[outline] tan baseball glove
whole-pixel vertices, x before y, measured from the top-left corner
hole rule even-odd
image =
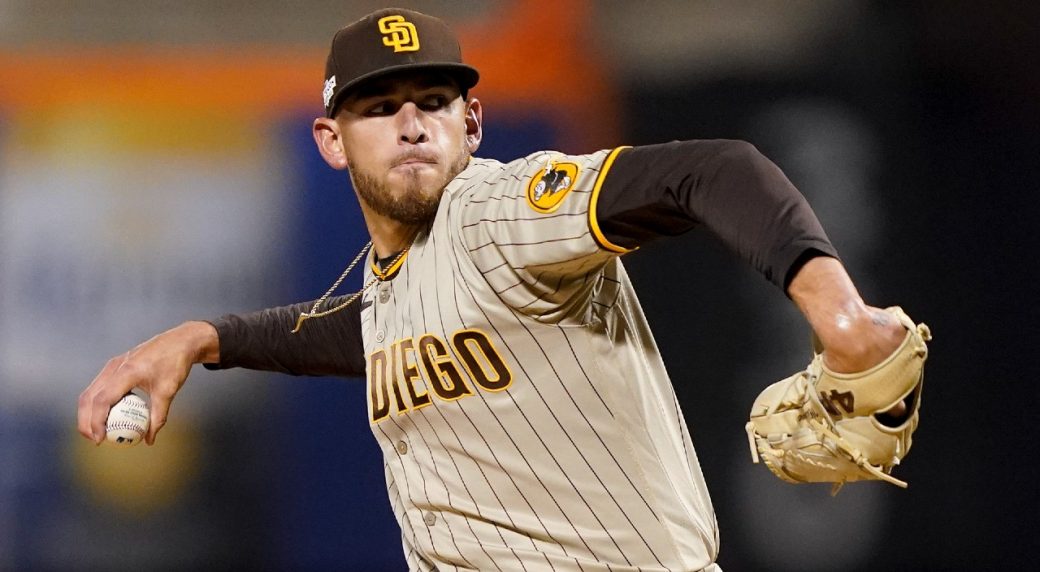
[[[883,362],[866,371],[853,374],[833,373],[824,366],[821,353],[817,352],[807,369],[767,387],[754,402],[746,428],[754,463],[760,460],[778,477],[792,483],[815,482],[834,482],[833,495],[847,482],[861,480],[882,480],[905,488],[907,483],[891,476],[891,471],[910,450],[912,435],[918,425],[924,365],[928,350],[925,342],[931,339],[930,329],[924,324],[916,324],[898,307],[887,308],[908,330],[902,345]],[[882,413],[905,399],[908,412],[896,419]]]

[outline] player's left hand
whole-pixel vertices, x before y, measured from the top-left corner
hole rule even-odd
[[[932,337],[926,324],[915,324],[898,306],[884,310],[902,326],[903,338],[897,348],[878,363],[853,373],[833,369],[834,362],[842,369],[853,367],[837,351],[826,357],[818,352],[807,369],[768,387],[755,401],[746,428],[754,462],[761,459],[774,474],[789,482],[835,482],[834,492],[845,482],[860,480],[883,480],[905,488],[906,483],[891,476],[892,469],[909,452],[912,435],[918,424],[924,364],[928,354],[926,342]],[[874,364],[876,360],[868,355],[866,363]]]

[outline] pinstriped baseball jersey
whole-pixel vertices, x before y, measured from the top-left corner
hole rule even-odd
[[[703,477],[670,380],[618,254],[625,250],[610,243],[598,229],[594,205],[604,176],[619,149],[575,157],[545,151],[508,163],[475,158],[445,189],[435,219],[393,269],[368,268],[366,282],[374,273],[389,278],[363,297],[361,319],[367,363],[368,411],[373,432],[384,454],[387,487],[410,569],[541,570],[697,570],[712,566],[717,552],[717,526]]]

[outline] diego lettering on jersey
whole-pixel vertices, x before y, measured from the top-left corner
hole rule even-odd
[[[578,177],[579,168],[577,164],[566,162],[555,162],[550,160],[546,163],[545,167],[533,176],[528,186],[526,198],[529,206],[537,212],[546,214],[556,211],[568,193],[573,189]]]
[[[368,355],[367,372],[371,419],[372,423],[378,423],[387,418],[392,409],[399,415],[430,405],[435,400],[449,402],[473,395],[475,390],[493,392],[505,390],[511,385],[513,378],[512,372],[491,340],[484,332],[474,329],[457,330],[451,337],[450,346],[455,352],[450,351],[448,343],[434,333],[425,333],[417,339],[411,338],[400,339]]]

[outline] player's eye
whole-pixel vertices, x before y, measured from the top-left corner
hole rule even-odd
[[[392,115],[397,112],[398,107],[389,101],[380,101],[365,108],[365,115],[372,116],[379,116]]]
[[[448,98],[441,94],[433,94],[435,95],[430,95],[423,98],[420,104],[421,108],[427,111],[436,111],[445,108],[449,103]]]

